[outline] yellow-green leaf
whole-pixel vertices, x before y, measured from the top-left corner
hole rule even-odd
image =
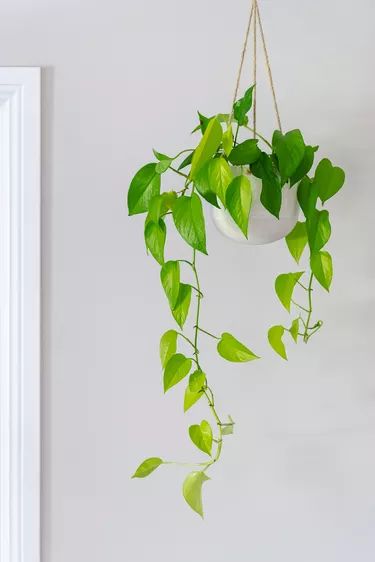
[[[226,192],[226,206],[232,218],[239,227],[247,239],[248,233],[249,217],[252,199],[252,191],[249,179],[244,175],[239,175],[234,178],[229,185]]]
[[[332,281],[333,273],[333,268],[331,255],[325,251],[321,251],[316,253],[311,256],[310,263],[311,269],[315,277],[322,286],[323,286],[328,292]]]
[[[268,332],[268,339],[271,346],[277,354],[278,353],[283,359],[287,360],[287,356],[285,346],[282,340],[285,330],[284,326],[277,325],[270,328]]]
[[[136,173],[131,182],[128,193],[128,207],[129,215],[139,214],[148,211],[150,200],[156,195],[160,194],[160,176],[156,171],[156,163],[149,163],[144,166]]]
[[[173,310],[176,305],[179,296],[180,286],[180,266],[178,261],[172,261],[172,260],[164,263],[161,269],[160,276],[162,285],[169,302],[170,308]]]
[[[206,245],[206,239],[205,224],[201,201],[199,196],[195,193],[191,196],[181,196],[176,200],[172,210],[174,223],[178,231],[184,240],[192,247],[206,254],[207,254]]]
[[[172,314],[177,323],[180,327],[182,329],[185,323],[189,311],[191,300],[191,295],[192,287],[189,285],[181,283],[179,287],[179,292],[177,300],[175,305],[172,311]]]
[[[330,237],[331,233],[331,227],[329,219],[329,214],[327,210],[315,210],[312,214],[307,222],[307,226],[308,238],[311,253],[317,252],[323,248],[328,241]]]
[[[329,159],[322,159],[315,170],[314,183],[317,187],[319,197],[323,203],[336,194],[342,187],[345,181],[345,173],[340,167],[334,167]]]
[[[144,233],[146,247],[157,262],[161,265],[164,263],[164,251],[166,239],[166,227],[165,223],[161,218],[157,222],[151,221],[147,222]]]
[[[204,373],[200,370],[196,370],[190,375],[189,380],[189,387],[192,392],[197,392],[201,391],[204,386],[206,381],[206,377]]]
[[[217,346],[218,353],[225,359],[232,362],[246,362],[254,360],[260,358],[256,355],[248,348],[240,342],[229,333],[223,333],[219,342]]]
[[[164,384],[164,392],[165,392],[185,378],[190,371],[192,362],[191,359],[185,357],[183,354],[178,353],[171,356],[165,367],[163,380]]]
[[[164,369],[172,355],[176,354],[177,344],[177,332],[174,330],[169,330],[164,333],[162,337],[161,337],[159,350],[160,352],[160,358],[162,366]]]
[[[198,392],[192,391],[190,389],[190,385],[187,385],[184,396],[184,413],[188,410],[203,396],[203,392],[199,391]]]
[[[212,445],[213,436],[212,429],[208,421],[204,420],[198,425],[193,425],[189,427],[189,434],[192,441],[199,449],[209,455],[211,455]]]
[[[295,226],[289,234],[285,237],[286,243],[291,254],[298,264],[306,245],[308,240],[306,226],[306,222],[297,222]]]
[[[216,152],[220,145],[222,138],[222,128],[218,119],[215,117],[210,120],[199,144],[195,150],[193,155],[189,177],[194,180],[194,179],[201,168]]]
[[[159,467],[164,461],[160,458],[156,457],[152,457],[147,459],[141,463],[133,475],[132,478],[142,478],[146,477]]]
[[[276,279],[275,284],[275,291],[281,302],[288,312],[290,312],[290,307],[293,293],[295,286],[304,272],[297,272],[293,273],[280,274]]]
[[[290,328],[289,331],[294,341],[297,343],[298,338],[299,326],[299,322],[300,322],[299,318],[297,318],[293,320]]]
[[[223,134],[222,143],[224,151],[227,156],[229,155],[233,147],[233,136],[232,127],[230,124],[229,126]]]
[[[194,471],[189,474],[185,479],[183,485],[183,495],[185,499],[189,506],[203,518],[202,491],[203,483],[209,479],[204,472],[200,471]]]

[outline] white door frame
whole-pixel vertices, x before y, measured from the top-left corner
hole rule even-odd
[[[0,67],[0,562],[40,562],[40,160],[40,68]]]

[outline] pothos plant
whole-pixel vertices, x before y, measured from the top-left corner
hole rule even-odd
[[[207,255],[205,221],[202,199],[209,205],[225,208],[243,233],[247,237],[252,200],[251,175],[261,179],[262,185],[260,200],[269,213],[278,218],[282,202],[283,190],[294,189],[304,217],[285,238],[288,249],[298,264],[306,247],[309,252],[309,270],[284,273],[276,277],[275,288],[279,300],[289,313],[296,307],[298,314],[289,327],[278,325],[272,326],[268,333],[269,344],[282,358],[287,359],[283,335],[288,332],[296,343],[300,338],[306,343],[322,327],[322,322],[312,320],[312,295],[314,281],[329,291],[333,273],[331,256],[324,248],[331,235],[329,212],[321,207],[340,190],[344,182],[344,172],[325,158],[321,160],[311,175],[317,146],[306,145],[300,130],[296,129],[283,134],[279,129],[274,132],[271,140],[250,128],[247,115],[252,106],[253,86],[234,103],[231,115],[221,114],[208,118],[199,113],[199,124],[193,132],[200,131],[202,135],[196,147],[180,151],[176,156],[170,156],[154,151],[156,161],[144,165],[133,177],[128,192],[128,215],[145,214],[144,235],[146,248],[160,266],[160,278],[172,316],[178,327],[167,330],[160,339],[160,358],[163,371],[164,392],[185,381],[184,408],[185,413],[201,399],[206,399],[212,418],[212,423],[204,419],[189,427],[188,431],[191,441],[207,458],[192,466],[183,483],[183,496],[191,508],[203,517],[202,486],[209,478],[208,473],[221,456],[225,438],[233,433],[234,423],[232,417],[224,418],[218,411],[213,392],[205,368],[200,359],[201,336],[216,340],[217,353],[229,362],[248,362],[256,360],[260,357],[230,333],[213,334],[202,326],[200,313],[203,295],[197,267],[197,253]],[[174,226],[192,252],[190,256],[165,257],[167,228]],[[162,465],[174,463],[152,456],[141,463],[132,477],[145,478]],[[171,191],[161,191],[162,178],[167,172],[174,174],[181,183],[180,187]],[[193,294],[196,298],[192,334],[186,333],[183,328],[191,310]],[[306,295],[306,303],[297,303],[292,297],[297,285]],[[233,167],[241,167],[240,173],[233,174]],[[181,343],[191,351],[181,352]]]

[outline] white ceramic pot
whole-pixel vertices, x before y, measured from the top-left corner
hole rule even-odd
[[[230,239],[252,245],[259,245],[271,243],[285,237],[294,227],[298,219],[299,211],[299,207],[297,199],[297,186],[290,188],[288,184],[284,185],[282,192],[282,202],[279,219],[270,214],[263,206],[260,200],[260,196],[262,188],[262,181],[254,176],[242,170],[241,167],[232,167],[233,175],[239,175],[242,173],[248,175],[252,188],[252,204],[249,219],[248,240],[224,208],[213,208],[213,220],[218,230],[224,235]]]

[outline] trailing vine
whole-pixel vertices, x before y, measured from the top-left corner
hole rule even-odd
[[[305,222],[298,222],[286,238],[286,245],[298,264],[306,246],[310,249],[309,270],[280,274],[275,281],[276,294],[289,313],[292,307],[299,311],[289,328],[279,325],[272,326],[268,333],[269,344],[282,358],[287,358],[283,336],[287,331],[296,343],[300,337],[306,343],[322,327],[322,321],[312,321],[314,279],[328,291],[332,280],[332,258],[323,248],[330,238],[331,231],[328,210],[318,208],[318,200],[323,204],[340,190],[344,182],[344,172],[326,159],[320,161],[311,179],[308,175],[313,166],[316,147],[306,145],[300,131],[296,129],[283,134],[280,130],[275,131],[271,141],[249,127],[247,115],[253,105],[253,85],[234,103],[231,115],[219,114],[210,118],[199,114],[199,124],[193,132],[200,131],[202,136],[195,148],[183,150],[173,157],[154,151],[156,162],[147,163],[133,176],[128,193],[128,207],[130,215],[146,213],[144,233],[146,248],[160,266],[160,279],[173,317],[180,330],[170,329],[163,334],[160,341],[160,358],[163,371],[163,384],[165,393],[188,377],[184,398],[184,411],[189,410],[201,398],[206,398],[214,427],[206,419],[190,426],[189,435],[193,444],[209,459],[190,466],[194,468],[183,481],[183,495],[190,507],[203,517],[202,486],[209,479],[207,472],[220,459],[226,435],[233,434],[234,422],[230,416],[225,422],[218,413],[213,392],[200,359],[200,337],[206,336],[215,340],[218,353],[229,362],[250,362],[260,357],[226,331],[217,336],[201,326],[200,317],[203,295],[197,267],[197,253],[207,255],[205,221],[202,203],[227,210],[240,230],[247,238],[252,199],[251,175],[262,180],[261,203],[274,217],[279,218],[284,189],[295,189],[300,207],[305,217]],[[168,218],[192,251],[192,258],[165,259]],[[150,457],[141,463],[132,477],[145,478],[160,466],[174,463],[157,457]],[[182,183],[181,188],[168,192],[161,191],[161,181],[164,173],[173,173]],[[186,335],[185,326],[191,308],[192,294],[197,296],[192,334]],[[296,286],[307,299],[302,305],[293,298]],[[186,355],[179,350],[180,340],[189,347],[190,353]],[[185,279],[185,267],[190,269],[191,283]],[[249,136],[249,130],[253,137],[240,140],[240,136]]]

